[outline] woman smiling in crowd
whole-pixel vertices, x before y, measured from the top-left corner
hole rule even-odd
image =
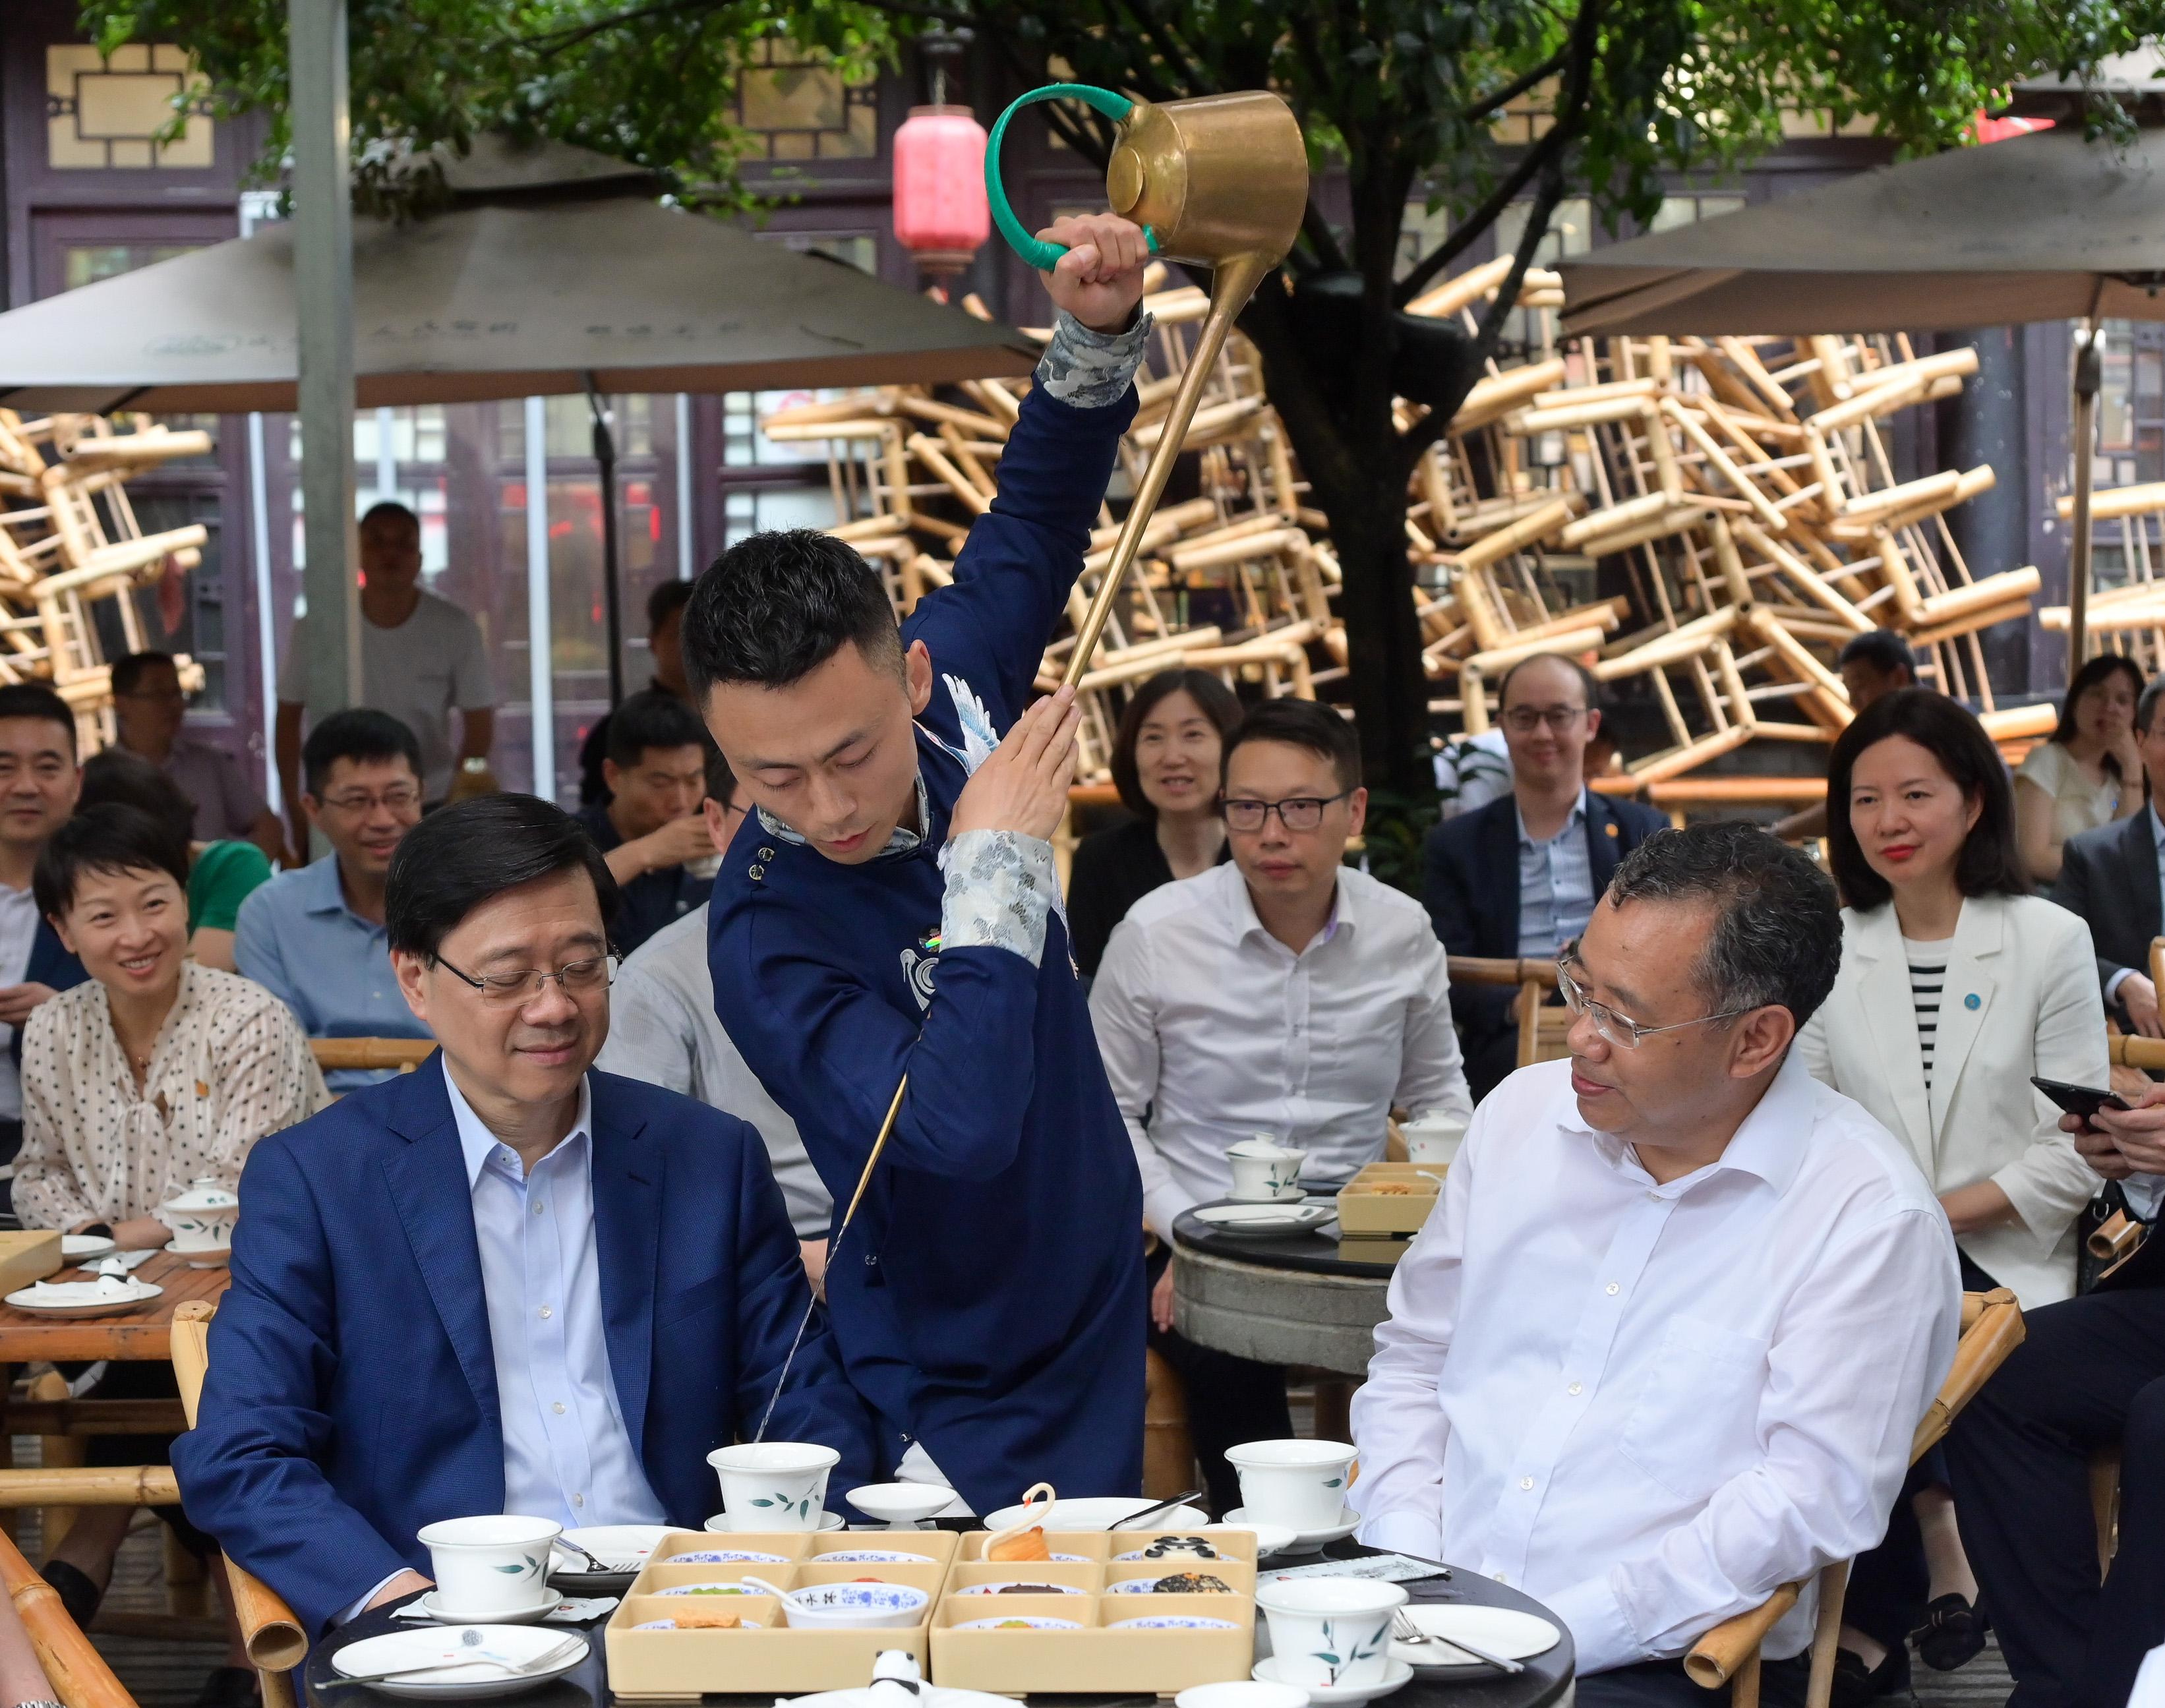
[[[2125,656],[2107,655],[2091,659],[2077,674],[2066,693],[2058,725],[2052,736],[2030,750],[2015,778],[2016,836],[2024,866],[2034,883],[2047,885],[2058,878],[2065,841],[2074,835],[2133,814],[2143,805],[2143,773],[2134,732],[2134,714],[2145,683],[2138,667]]]
[[[1094,977],[1114,929],[1142,896],[1172,881],[1196,876],[1225,859],[1225,830],[1217,810],[1223,740],[1240,721],[1241,709],[1234,694],[1215,676],[1198,670],[1168,670],[1152,677],[1135,693],[1123,714],[1109,762],[1116,790],[1135,820],[1086,838],[1076,850],[1067,902],[1071,937],[1077,967],[1085,978]]]
[[[1966,1289],[2012,1288],[2025,1309],[2071,1297],[2076,1284],[2076,1220],[2098,1184],[2030,1076],[2101,1086],[2107,1081],[2104,1020],[2088,930],[2079,918],[2028,894],[2016,849],[2012,792],[1996,749],[1975,718],[1956,702],[1928,690],[1904,689],[1873,702],[1835,744],[1829,767],[1830,863],[1845,898],[1843,962],[1832,994],[1799,1036],[1811,1071],[1905,1140],[1945,1209],[1957,1239]],[[1836,1681],[1837,1704],[1907,1690],[1906,1637],[1914,1633],[1928,1665],[1959,1667],[1982,1648],[1983,1627],[1936,1451],[1915,1467],[1882,1547],[1858,1560],[1851,1583]]]

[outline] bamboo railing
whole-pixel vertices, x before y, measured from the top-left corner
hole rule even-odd
[[[84,1633],[71,1621],[55,1589],[32,1568],[9,1537],[0,1532],[0,1578],[23,1624],[55,1698],[68,1708],[136,1708],[133,1699]]]

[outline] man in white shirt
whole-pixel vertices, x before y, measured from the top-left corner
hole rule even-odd
[[[1288,698],[1259,704],[1225,741],[1221,772],[1230,862],[1146,895],[1114,931],[1090,996],[1093,1031],[1142,1173],[1146,1220],[1159,1239],[1151,1298],[1152,1343],[1184,1375],[1196,1450],[1219,1508],[1237,1502],[1237,1483],[1221,1455],[1227,1446],[1290,1434],[1283,1370],[1198,1347],[1172,1334],[1169,1242],[1179,1213],[1231,1190],[1226,1148],[1262,1131],[1307,1152],[1304,1178],[1340,1184],[1383,1153],[1388,1112],[1472,1114],[1450,1004],[1445,952],[1418,902],[1343,864],[1347,842],[1364,822],[1357,740],[1342,716],[1314,703]]]
[[[424,801],[430,809],[444,801],[458,767],[469,759],[487,757],[493,743],[494,698],[487,654],[479,627],[468,612],[419,588],[422,559],[419,518],[403,504],[385,500],[370,508],[358,525],[363,584],[359,600],[363,704],[397,718],[414,731],[421,749]],[[308,828],[301,814],[301,747],[307,704],[308,647],[305,617],[294,625],[278,679],[275,749],[297,848],[305,851]],[[452,745],[452,712],[460,719],[457,746]]]
[[[1855,1104],[1813,1081],[1789,1046],[1830,988],[1841,956],[1840,919],[1831,885],[1801,853],[1741,823],[1657,834],[1625,860],[1562,967],[1573,1018],[1570,1059],[1519,1070],[1481,1106],[1431,1220],[1396,1272],[1367,1382],[1353,1402],[1362,1540],[1479,1570],[1546,1602],[1572,1631],[1581,1708],[1703,1701],[1678,1660],[1707,1629],[1879,1540],[1906,1468],[1913,1430],[1951,1365],[1960,1321],[1956,1252],[1946,1220],[1905,1150]],[[1809,1596],[1767,1639],[1770,1660],[1798,1657],[1813,1629]]]

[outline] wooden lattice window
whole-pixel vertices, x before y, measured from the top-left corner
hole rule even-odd
[[[835,66],[803,56],[788,43],[769,40],[758,44],[739,81],[735,101],[737,123],[752,134],[749,157],[777,161],[872,158],[878,154],[877,85],[869,79],[852,84]]]
[[[179,47],[166,45],[127,44],[106,58],[92,45],[59,43],[46,47],[47,164],[56,170],[145,169],[206,170],[213,165],[213,122],[208,115],[208,87]],[[158,140],[178,108],[186,113],[185,129],[174,140]]]

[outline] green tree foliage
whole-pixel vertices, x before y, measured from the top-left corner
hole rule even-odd
[[[1524,270],[1566,194],[1586,195],[1602,220],[1652,214],[1667,171],[1721,172],[1780,140],[1784,111],[1825,112],[1838,124],[1862,115],[1906,153],[1955,146],[1973,115],[2023,76],[2083,71],[2160,31],[2165,0],[350,0],[356,142],[426,144],[495,124],[575,141],[661,168],[682,182],[735,182],[725,97],[748,40],[777,31],[861,67],[888,53],[895,40],[933,24],[969,26],[1022,87],[1066,76],[1155,101],[1265,86],[1281,91],[1303,119],[1316,167],[1343,173],[1346,219],[1327,219],[1318,198],[1280,280],[1267,281],[1242,318],[1344,567],[1351,686],[1372,790],[1372,851],[1384,874],[1414,883],[1420,829],[1432,811],[1428,716],[1404,524],[1408,477],[1498,348],[1508,318],[1499,305],[1474,332],[1404,314],[1404,305],[1523,205],[1514,261]],[[165,39],[189,47],[232,108],[279,110],[283,99],[283,0],[85,0],[85,21],[100,40]],[[1493,124],[1508,103],[1531,92],[1542,98],[1550,122],[1529,146],[1499,146]],[[1103,161],[1112,133],[1095,113],[1046,107],[1047,123],[1085,156]],[[1407,265],[1401,238],[1422,210],[1448,210],[1448,237]],[[1398,395],[1426,407],[1409,427],[1393,419]]]

